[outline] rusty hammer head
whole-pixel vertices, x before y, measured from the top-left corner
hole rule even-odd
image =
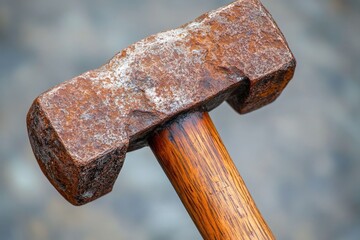
[[[84,204],[110,192],[120,170],[127,151],[135,150],[146,145],[147,136],[161,125],[182,113],[195,110],[210,111],[226,99],[239,113],[246,113],[266,105],[277,98],[293,75],[295,66],[295,60],[282,34],[270,15],[258,0],[239,0],[227,6],[203,15],[194,21],[176,29],[154,35],[129,46],[100,68],[85,73],[61,84],[40,95],[33,103],[27,116],[28,133],[34,153],[43,172],[54,186],[67,200],[76,205]]]

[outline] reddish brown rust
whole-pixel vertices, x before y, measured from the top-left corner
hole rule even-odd
[[[41,168],[50,181],[63,196],[73,204],[80,205],[91,201],[110,191],[122,165],[126,152],[142,147],[146,144],[147,135],[155,129],[179,114],[196,109],[209,111],[226,100],[240,113],[252,111],[274,100],[281,92],[293,75],[295,64],[295,60],[282,34],[269,14],[258,0],[239,0],[227,6],[203,15],[194,21],[179,28],[151,36],[132,45],[122,51],[102,67],[85,73],[61,84],[44,93],[37,98],[30,109],[27,118],[28,131],[32,147]]]

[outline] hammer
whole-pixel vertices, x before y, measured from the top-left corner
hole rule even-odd
[[[205,14],[195,20],[176,29],[150,36],[128,47],[117,54],[106,64],[97,69],[86,72],[47,91],[35,99],[27,115],[28,134],[34,154],[43,173],[64,198],[74,205],[85,204],[111,191],[125,158],[126,153],[149,145],[204,239],[275,239],[262,217],[220,138],[207,112],[213,109],[226,100],[236,111],[242,114],[255,110],[275,100],[293,76],[296,63],[284,37],[269,13],[258,0],[240,0]]]

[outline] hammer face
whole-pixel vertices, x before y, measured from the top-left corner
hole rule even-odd
[[[28,133],[33,151],[41,169],[48,179],[59,192],[62,195],[71,203],[75,205],[81,205],[91,201],[111,191],[113,185],[122,166],[123,162],[125,149],[113,149],[103,153],[94,153],[91,158],[79,158],[79,156],[74,156],[64,144],[64,141],[59,135],[59,131],[43,109],[41,105],[43,105],[41,96],[35,100],[28,113],[27,120]],[[81,144],[81,140],[72,147],[82,148]],[[72,135],[62,136],[72,138]],[[65,139],[66,142],[70,139]]]
[[[223,47],[227,53],[223,55],[230,56],[232,52],[235,57],[227,59],[229,64],[233,64],[243,71],[248,80],[236,90],[227,101],[234,109],[240,113],[247,113],[270,103],[275,100],[286,86],[293,76],[296,65],[296,61],[288,46],[286,40],[269,13],[259,1],[255,0],[244,0],[234,3],[238,6],[230,10],[234,12],[230,16],[236,16],[237,20],[240,24],[233,24],[232,31],[237,33],[236,40],[230,42]],[[225,39],[230,39],[226,36]]]

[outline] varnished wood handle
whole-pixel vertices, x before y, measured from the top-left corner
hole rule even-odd
[[[148,142],[151,148],[179,196],[202,236],[206,240],[271,239],[275,239],[260,213],[220,138],[210,118],[208,113],[192,113],[179,118],[164,129],[154,134]]]

